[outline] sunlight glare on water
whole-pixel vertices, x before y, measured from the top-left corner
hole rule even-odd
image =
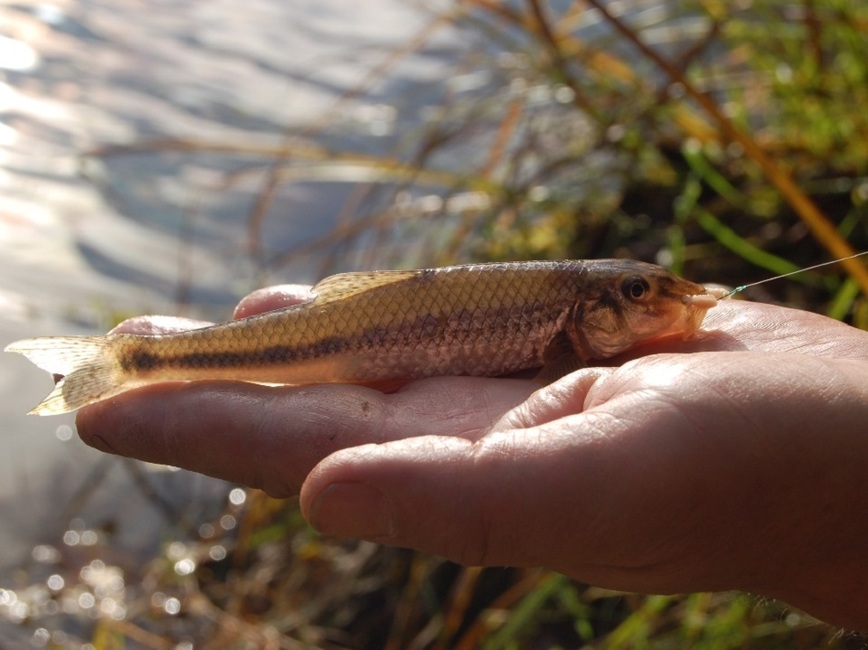
[[[7,147],[14,145],[17,140],[18,132],[14,129],[6,124],[0,123],[0,146]]]
[[[233,505],[238,506],[242,505],[246,500],[246,493],[243,489],[235,488],[230,491],[229,496],[229,500]]]
[[[164,602],[163,608],[166,613],[170,615],[176,615],[180,613],[181,607],[181,603],[179,599],[174,597],[170,597]]]
[[[93,608],[96,603],[96,600],[93,594],[85,591],[80,594],[78,600],[78,604],[81,609],[89,610],[89,609]]]
[[[175,573],[179,575],[189,575],[193,573],[196,568],[196,564],[193,559],[189,558],[185,558],[175,563],[174,568]]]
[[[86,528],[83,520],[76,518],[71,521],[68,529],[63,536],[63,542],[68,546],[75,546],[79,545],[86,546],[95,546],[99,540],[99,536],[97,532],[91,529]]]
[[[39,61],[39,57],[35,49],[26,43],[9,37],[0,36],[0,69],[8,70],[18,72],[24,72],[32,70],[37,67]]]
[[[209,550],[209,556],[211,560],[217,561],[221,561],[227,557],[227,551],[225,547],[221,545],[213,545]]]
[[[60,560],[61,556],[60,552],[53,546],[45,544],[34,546],[31,552],[31,557],[37,562],[47,564],[52,564],[57,562]]]
[[[18,600],[18,594],[12,590],[0,589],[0,616],[8,620],[18,622],[24,619],[27,614],[26,605]]]
[[[50,633],[47,629],[43,628],[37,628],[34,632],[31,638],[31,642],[33,646],[38,647],[43,647],[47,645],[51,639]]]
[[[166,549],[166,554],[169,559],[177,561],[187,556],[187,548],[184,543],[175,541],[169,544]]]
[[[98,540],[98,536],[96,532],[92,530],[86,530],[81,532],[81,544],[85,546],[91,546],[96,544]]]
[[[113,598],[107,597],[100,601],[99,610],[101,614],[108,616],[116,620],[124,618],[126,611],[124,607],[117,601]]]
[[[83,567],[80,572],[80,576],[84,582],[93,587],[95,592],[101,596],[121,591],[124,587],[123,573],[121,569],[115,566],[106,565],[102,560],[96,559],[89,564]]]

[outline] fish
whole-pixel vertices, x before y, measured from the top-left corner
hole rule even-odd
[[[139,386],[166,381],[229,380],[292,385],[343,383],[378,386],[436,375],[503,376],[539,368],[540,380],[551,381],[580,367],[609,358],[638,345],[666,337],[689,338],[697,333],[706,313],[723,294],[681,278],[657,265],[624,259],[482,263],[424,269],[341,273],[324,279],[313,287],[310,301],[234,321],[170,334],[111,333],[100,336],[54,336],[26,339],[8,345],[4,350],[22,355],[59,379],[51,393],[30,412],[47,416],[71,411]]]

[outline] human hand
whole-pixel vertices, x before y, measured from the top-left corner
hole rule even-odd
[[[319,530],[434,552],[470,564],[542,565],[602,586],[650,592],[740,588],[780,597],[841,625],[864,626],[865,598],[858,585],[841,583],[841,575],[861,576],[862,549],[868,533],[861,523],[866,504],[864,478],[868,334],[812,314],[765,305],[724,302],[709,313],[702,338],[641,351],[686,350],[696,354],[644,357],[619,368],[585,369],[535,393],[533,383],[519,380],[444,378],[413,382],[392,396],[353,386],[271,388],[226,382],[162,385],[133,391],[79,412],[81,437],[104,450],[177,465],[253,485],[283,496],[301,490],[302,511]],[[292,293],[262,293],[238,307],[243,315],[298,300]]]

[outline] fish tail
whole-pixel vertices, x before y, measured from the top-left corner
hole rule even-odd
[[[125,379],[125,374],[117,358],[114,342],[107,336],[79,337],[59,337],[34,338],[18,341],[7,346],[4,351],[19,353],[40,368],[60,377],[54,388],[44,400],[31,410],[29,414],[54,415],[70,411],[121,392]]]

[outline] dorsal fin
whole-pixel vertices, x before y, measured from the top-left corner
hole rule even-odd
[[[314,286],[311,291],[316,294],[316,302],[329,302],[347,298],[375,288],[409,280],[419,276],[425,271],[415,270],[388,270],[384,271],[342,273],[327,277]]]

